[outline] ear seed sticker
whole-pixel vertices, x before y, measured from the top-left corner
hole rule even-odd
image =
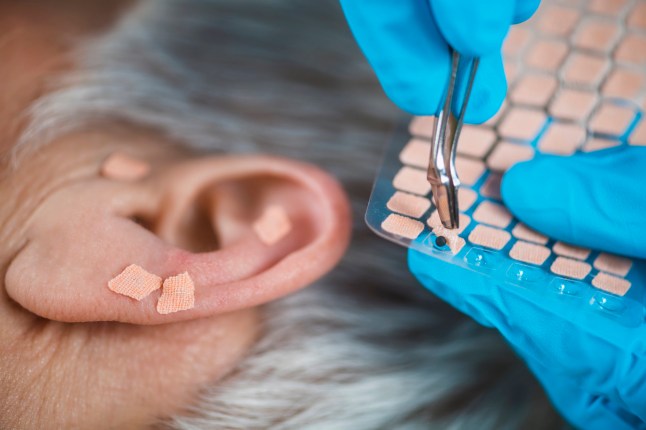
[[[157,312],[161,314],[167,314],[190,309],[194,307],[194,284],[187,271],[183,273],[163,280],[162,293],[157,304]]]
[[[254,222],[253,227],[254,230],[262,242],[268,245],[272,245],[278,242],[288,234],[292,227],[288,216],[284,208],[276,205],[273,205],[266,208],[260,218]]]
[[[119,152],[115,152],[106,159],[101,167],[101,175],[109,179],[125,181],[135,181],[143,178],[149,174],[151,168],[149,164],[141,160],[132,157],[126,154]]]
[[[162,286],[162,281],[161,277],[151,274],[141,267],[135,264],[131,264],[118,275],[108,282],[108,288],[113,292],[130,297],[137,300],[141,300]]]

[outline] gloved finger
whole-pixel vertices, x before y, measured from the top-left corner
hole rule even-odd
[[[475,78],[465,116],[465,123],[479,124],[486,121],[497,113],[505,98],[507,90],[507,85],[501,52],[498,52],[481,58]],[[467,90],[470,67],[460,67],[457,89],[457,95],[453,107],[453,111],[455,115],[459,114],[465,94]]]
[[[505,337],[519,335],[523,336],[523,323],[510,328],[509,322],[519,320],[514,316],[524,307],[513,304],[517,296],[511,297],[509,291],[502,289],[487,276],[446,261],[426,255],[409,247],[408,258],[408,265],[411,272],[426,288],[459,310],[483,325],[497,328]]]
[[[395,2],[391,0],[341,0],[341,4],[348,22],[356,39],[377,75],[384,90],[390,99],[401,108],[415,115],[433,115],[437,113],[443,94],[449,71],[449,53],[448,48],[432,17],[430,7],[425,0],[400,0]]]
[[[512,20],[513,24],[521,23],[527,20],[535,13],[538,8],[540,4],[540,0],[516,0],[516,3]]]
[[[582,246],[646,259],[646,197],[641,179],[646,171],[646,147],[621,146],[600,151],[576,154],[569,157],[538,155],[532,160],[515,165],[504,176],[501,189],[503,200],[512,213],[529,226],[554,238]]]
[[[543,386],[554,407],[575,427],[588,430],[633,430],[646,428],[646,424],[627,410],[623,406],[611,401],[607,397],[596,394],[592,394],[583,390],[578,382],[565,377],[561,374],[554,374],[551,369],[536,365],[530,359],[528,363],[531,370],[537,377]]]
[[[512,22],[516,7],[516,0],[498,0],[494,2],[490,2],[479,0],[429,0],[438,27],[449,45],[462,54],[471,57],[479,57],[500,52],[503,41]]]
[[[473,319],[480,324],[487,327],[493,327],[492,323],[487,315],[477,306],[472,305],[467,298],[474,291],[485,289],[484,285],[465,284],[461,283],[465,288],[456,288],[456,285],[443,283],[434,278],[433,273],[439,270],[443,270],[443,264],[449,264],[440,260],[428,261],[432,258],[420,252],[410,248],[408,255],[408,265],[411,272],[423,286],[441,299],[448,303],[452,306]],[[433,263],[437,263],[441,266],[436,267]],[[469,291],[464,290],[468,288]]]

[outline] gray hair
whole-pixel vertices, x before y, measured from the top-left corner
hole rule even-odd
[[[160,425],[178,429],[518,429],[554,429],[560,422],[535,380],[495,332],[479,326],[426,293],[407,272],[403,250],[374,237],[363,224],[362,216],[383,145],[398,115],[378,87],[369,68],[358,51],[334,1],[288,0],[150,0],[140,3],[107,34],[79,46],[79,68],[52,83],[52,91],[37,101],[29,112],[30,121],[14,152],[15,161],[64,133],[126,122],[153,128],[175,140],[197,148],[233,152],[269,152],[314,162],[339,177],[351,195],[355,216],[355,236],[348,255],[333,273],[307,290],[265,307],[265,334],[247,358],[224,380],[204,390],[200,400],[184,416],[174,417]]]

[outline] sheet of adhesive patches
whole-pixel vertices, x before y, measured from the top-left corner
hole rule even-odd
[[[566,280],[578,280],[619,296],[626,294],[631,284],[627,277],[634,263],[629,259],[572,246],[551,239],[531,230],[516,220],[502,204],[500,193],[501,176],[514,163],[531,158],[536,151],[566,156],[578,151],[593,151],[618,145],[646,145],[646,119],[641,119],[646,108],[646,0],[601,0],[542,1],[539,12],[528,22],[513,27],[504,44],[504,61],[509,87],[509,96],[496,116],[481,126],[465,126],[457,149],[456,167],[463,186],[458,193],[461,212],[459,238],[446,245],[452,252],[438,252],[437,236],[431,232],[440,223],[432,205],[426,174],[434,117],[416,117],[389,148],[368,209],[367,222],[379,233],[406,246],[423,243],[427,252],[453,262],[459,257],[461,262],[479,264],[487,252],[505,260],[513,275],[528,280],[541,274],[557,281],[558,288],[568,288]]]

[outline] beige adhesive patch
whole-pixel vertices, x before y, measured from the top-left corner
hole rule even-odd
[[[581,260],[585,260],[590,254],[590,250],[586,248],[579,247],[572,245],[566,244],[562,242],[556,242],[553,247],[554,252],[559,255]]]
[[[592,281],[592,285],[597,288],[619,296],[624,296],[629,289],[632,284],[627,280],[614,276],[601,272],[596,275]]]
[[[389,200],[387,203],[387,208],[394,212],[395,212],[415,218],[421,217],[429,208],[431,204],[429,199],[402,192],[397,191]]]
[[[413,138],[413,139],[409,141],[400,154],[400,161],[404,164],[421,168],[427,168],[429,160],[431,144],[422,140]]]
[[[253,223],[253,228],[261,241],[267,245],[272,245],[276,243],[286,236],[291,231],[292,226],[288,216],[284,208],[276,205],[271,205],[266,208],[260,218]]]
[[[565,58],[568,52],[568,48],[565,43],[560,41],[539,39],[529,51],[526,57],[525,62],[530,66],[536,69],[552,72],[556,71]]]
[[[410,125],[409,130],[412,135],[422,137],[428,138],[432,138],[436,117],[434,116],[418,116],[413,119]]]
[[[512,235],[517,238],[530,242],[538,243],[539,244],[544,245],[548,243],[548,238],[544,235],[537,232],[532,229],[521,223],[519,223],[512,229]]]
[[[455,229],[447,230],[456,234],[460,233],[469,225],[471,221],[470,217],[460,212],[459,217],[459,228]],[[431,215],[427,221],[427,223],[432,230],[435,230],[436,228],[443,227],[441,220],[439,216],[439,213],[435,210]]]
[[[641,145],[646,146],[646,120],[642,119],[636,128],[631,135],[629,141],[631,145]]]
[[[542,265],[551,253],[549,249],[543,246],[521,241],[517,241],[513,246],[509,254],[513,259],[524,262],[537,265]]]
[[[451,230],[447,229],[441,225],[439,225],[432,230],[438,238],[442,237],[446,240],[446,244],[454,255],[460,252],[466,243],[464,239],[458,236],[457,230]]]
[[[476,200],[477,196],[476,192],[471,189],[463,187],[458,188],[458,202],[460,211],[465,211],[471,207]]]
[[[459,178],[462,184],[469,186],[475,184],[485,171],[485,164],[481,161],[464,157],[457,155],[455,161],[455,167]]]
[[[487,201],[483,201],[476,209],[473,214],[473,218],[478,221],[483,223],[502,228],[507,227],[512,220],[512,216],[506,208],[502,205]]]
[[[476,126],[474,125],[465,124],[462,129],[462,130],[456,151],[461,154],[467,155],[478,158],[483,158],[494,143],[496,138],[494,130],[481,125]]]
[[[610,148],[621,144],[620,140],[615,140],[599,138],[592,138],[587,140],[582,148],[583,151],[587,152],[591,152]]]
[[[119,152],[115,152],[108,157],[101,166],[101,175],[109,179],[125,181],[133,181],[141,179],[148,175],[151,169],[150,165],[144,161],[135,158],[126,154]]]
[[[538,16],[538,20],[537,27],[542,33],[554,36],[565,36],[571,33],[575,26],[581,14],[577,9],[551,4],[553,5],[546,5]]]
[[[108,282],[108,288],[113,292],[130,297],[137,300],[141,300],[162,286],[162,281],[161,277],[151,274],[141,267],[135,264],[131,264],[118,275]]]
[[[194,295],[195,289],[193,281],[187,272],[168,278],[163,282],[162,293],[157,304],[157,312],[161,314],[167,314],[190,309],[194,307]]]
[[[590,123],[590,128],[596,132],[617,136],[621,136],[634,118],[636,113],[631,108],[610,103],[604,103],[601,107],[592,117]]]
[[[395,214],[390,214],[381,224],[382,229],[387,232],[410,239],[415,239],[423,231],[424,227],[423,223],[419,221],[410,218]]]
[[[602,79],[610,63],[605,57],[597,56],[579,52],[575,52],[569,56],[568,62],[563,71],[563,78],[566,83],[584,85],[591,87],[595,87]]]
[[[529,160],[534,156],[534,150],[531,146],[511,143],[503,141],[499,143],[488,158],[487,163],[488,167],[492,170],[505,172],[505,171],[518,162]]]
[[[512,109],[505,117],[499,127],[499,131],[501,136],[509,138],[530,141],[537,135],[543,126],[547,118],[543,111],[516,107]]]
[[[427,221],[427,223],[437,237],[441,237],[445,239],[448,246],[453,254],[459,253],[466,243],[464,239],[458,236],[469,224],[471,220],[469,217],[463,214],[459,214],[460,220],[460,225],[459,229],[446,229],[442,224],[438,212],[434,211],[430,218]]]
[[[620,68],[618,67],[611,72],[603,85],[602,92],[606,97],[616,97],[630,100],[634,95],[640,93],[646,82],[646,74],[626,68]]]
[[[592,111],[596,103],[597,95],[591,91],[564,88],[558,93],[551,104],[549,110],[552,116],[567,120],[582,121],[587,118]]]
[[[627,63],[631,63],[636,66],[642,66],[646,64],[646,36],[635,33],[633,34],[629,34],[624,38],[622,40],[615,52],[615,58],[619,61]]]
[[[580,26],[574,38],[574,46],[586,50],[590,50],[605,53],[610,51],[619,33],[620,28],[615,22],[607,20],[602,20],[591,18],[587,18]]]
[[[551,266],[551,271],[556,274],[567,277],[577,279],[582,279],[586,277],[591,270],[591,266],[587,263],[563,257],[557,257]]]
[[[635,4],[633,10],[629,13],[627,22],[630,27],[638,28],[642,30],[646,30],[646,2],[641,1]]]
[[[593,263],[593,265],[596,269],[617,275],[622,276],[626,276],[630,270],[632,266],[632,260],[627,258],[605,253],[600,253]]]
[[[393,184],[396,189],[419,195],[425,195],[429,193],[431,189],[431,187],[427,179],[425,171],[408,167],[403,167],[396,175],[393,180]]]
[[[550,75],[536,74],[525,74],[519,81],[509,96],[513,102],[518,103],[541,107],[547,104],[557,87],[557,82],[556,78]]]
[[[498,250],[502,249],[509,241],[511,239],[511,235],[505,231],[483,225],[477,225],[471,232],[468,237],[469,241],[475,244]]]
[[[542,137],[539,144],[541,152],[560,155],[572,155],[582,144],[586,137],[586,130],[582,125],[556,122],[553,122]]]
[[[529,30],[525,28],[517,26],[513,26],[509,31],[503,45],[503,52],[505,56],[509,57],[518,55],[528,42],[530,40],[531,34]]]

